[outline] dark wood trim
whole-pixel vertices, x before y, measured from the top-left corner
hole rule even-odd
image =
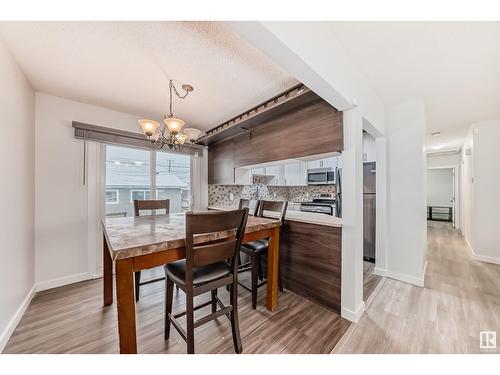
[[[321,97],[302,84],[299,84],[275,96],[240,114],[217,126],[207,131],[204,136],[197,141],[198,144],[210,145],[248,132],[261,124],[283,115],[288,114],[303,108],[322,101]]]
[[[255,127],[251,135],[240,135],[227,140],[210,145],[208,155],[208,176],[209,184],[234,184],[234,168],[256,164],[342,151],[343,147],[343,113],[338,111],[325,101],[320,102],[293,112],[287,113]]]

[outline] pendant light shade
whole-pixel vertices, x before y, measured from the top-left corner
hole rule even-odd
[[[184,125],[185,125],[185,122],[181,119],[173,117],[168,117],[164,119],[164,123],[166,126],[169,132],[174,135],[179,133]]]
[[[202,133],[201,130],[194,128],[185,128],[183,132],[187,135],[188,140],[192,143],[194,143],[200,135]]]
[[[160,126],[161,125],[157,122],[153,120],[145,119],[141,119],[137,121],[140,126],[141,126],[142,130],[146,136],[151,137],[156,131]]]

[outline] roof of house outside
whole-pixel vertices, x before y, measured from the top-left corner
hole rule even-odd
[[[121,187],[150,187],[150,178],[149,173],[139,173],[129,174],[131,173],[123,174],[114,173],[106,175],[106,186]],[[189,186],[173,174],[159,174],[156,176],[157,182],[157,188],[185,188]]]

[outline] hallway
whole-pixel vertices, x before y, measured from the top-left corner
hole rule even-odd
[[[462,236],[447,223],[437,222],[428,222],[427,258],[428,262],[425,278],[425,288],[421,288],[405,283],[387,278],[370,305],[366,307],[366,312],[342,347],[336,348],[335,352],[346,353],[478,353],[493,352],[500,353],[500,349],[480,349],[479,340],[480,331],[500,331],[500,265],[496,265],[472,260],[470,251]]]

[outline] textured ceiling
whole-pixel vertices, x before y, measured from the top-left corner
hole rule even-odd
[[[206,130],[281,92],[297,83],[295,79],[275,65],[272,61],[223,24],[216,22],[0,22],[0,32],[12,53],[36,90],[145,117],[153,117],[159,120],[168,109],[168,77],[194,86],[195,90],[184,100],[174,99],[174,114],[186,119],[187,125]]]
[[[500,117],[500,22],[330,22],[331,29],[358,67],[388,105],[410,98],[419,97],[425,100],[427,119],[427,145],[447,148],[460,147],[471,123]],[[431,132],[441,131],[441,137],[432,137]]]

